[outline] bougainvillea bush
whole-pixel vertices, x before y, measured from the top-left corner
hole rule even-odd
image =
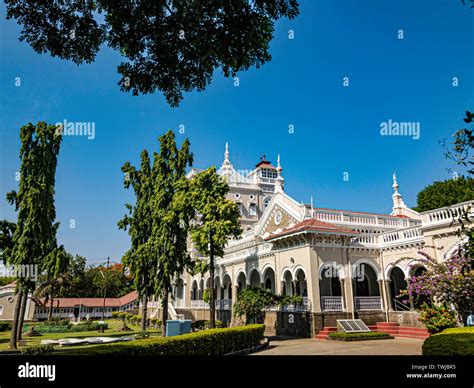
[[[447,309],[452,310],[457,322],[462,325],[464,316],[470,312],[472,308],[473,296],[473,275],[472,260],[464,255],[459,253],[439,263],[433,258],[424,252],[417,252],[423,257],[417,260],[426,266],[427,271],[421,275],[417,276],[412,276],[407,283],[407,289],[400,293],[406,298],[405,304],[411,296],[416,301],[423,297],[428,298],[433,309]],[[424,311],[430,308],[425,302],[420,309],[421,312],[420,317],[424,317],[424,323],[434,327],[438,325],[437,321],[441,319],[439,314],[428,312],[425,315]],[[429,323],[430,316],[434,321]]]

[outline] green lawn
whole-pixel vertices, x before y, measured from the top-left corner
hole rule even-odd
[[[107,321],[109,328],[104,333],[100,333],[97,331],[92,331],[72,333],[46,333],[41,336],[35,337],[28,337],[23,334],[23,339],[27,341],[25,347],[38,346],[42,340],[51,339],[53,340],[67,338],[72,338],[99,337],[132,336],[139,333],[140,329],[138,325],[127,324],[133,330],[126,332],[119,331],[122,326],[122,322],[118,320],[112,319]],[[4,332],[0,332],[0,352],[3,351],[8,350],[10,335],[10,331],[6,331]],[[161,329],[148,329],[147,332],[152,336],[161,336]],[[97,346],[95,345],[80,345],[80,347],[93,346]]]

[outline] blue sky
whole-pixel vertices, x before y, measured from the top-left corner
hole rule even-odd
[[[15,214],[3,198],[8,191],[16,188],[15,174],[18,170],[19,128],[29,122],[46,121],[52,124],[62,120],[96,122],[96,136],[93,141],[83,137],[66,137],[62,145],[57,174],[56,210],[60,223],[59,240],[70,252],[84,255],[93,263],[108,256],[117,261],[129,247],[128,234],[117,229],[117,222],[125,212],[124,203],[134,199],[123,187],[121,167],[127,159],[136,165],[141,149],[157,150],[157,136],[170,128],[176,131],[183,124],[195,155],[195,166],[201,168],[222,162],[225,142],[229,141],[232,161],[237,168],[252,168],[263,153],[273,162],[280,151],[287,193],[299,201],[309,202],[311,194],[316,206],[382,213],[391,212],[392,171],[397,170],[401,192],[409,206],[415,206],[417,192],[432,182],[450,177],[446,169],[454,166],[445,159],[439,141],[463,126],[464,111],[474,106],[474,11],[457,0],[404,1],[302,0],[299,18],[278,22],[271,46],[272,61],[260,68],[239,74],[240,86],[235,88],[232,79],[226,79],[217,72],[210,87],[204,92],[187,94],[179,108],[170,108],[160,93],[136,97],[119,91],[117,68],[121,56],[104,47],[94,63],[80,66],[36,53],[26,44],[18,42],[19,28],[14,20],[6,21],[4,4],[0,11],[0,218],[15,219]],[[390,119],[400,122],[420,122],[421,137],[380,136],[380,123]],[[459,77],[459,87],[452,87],[452,77]],[[343,87],[343,77],[349,77],[349,87]],[[21,77],[21,87],[15,86],[15,77]],[[294,134],[288,134],[288,125],[294,125]],[[289,29],[294,30],[294,39],[288,39]],[[75,220],[76,228],[69,228],[70,219]],[[398,30],[403,30],[404,39],[398,39]],[[343,179],[344,171],[349,173],[349,181]]]

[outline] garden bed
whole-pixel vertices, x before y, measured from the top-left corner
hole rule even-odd
[[[353,333],[337,332],[333,332],[329,334],[328,339],[332,340],[343,341],[356,341],[373,340],[377,340],[391,339],[395,338],[386,333],[380,332],[373,332]]]

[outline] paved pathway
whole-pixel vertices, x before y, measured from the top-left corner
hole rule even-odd
[[[301,338],[297,339],[270,340],[270,348],[256,353],[252,355],[421,355],[421,348],[424,340],[399,338],[384,340],[375,340],[348,342],[329,340],[318,340],[310,338]]]

